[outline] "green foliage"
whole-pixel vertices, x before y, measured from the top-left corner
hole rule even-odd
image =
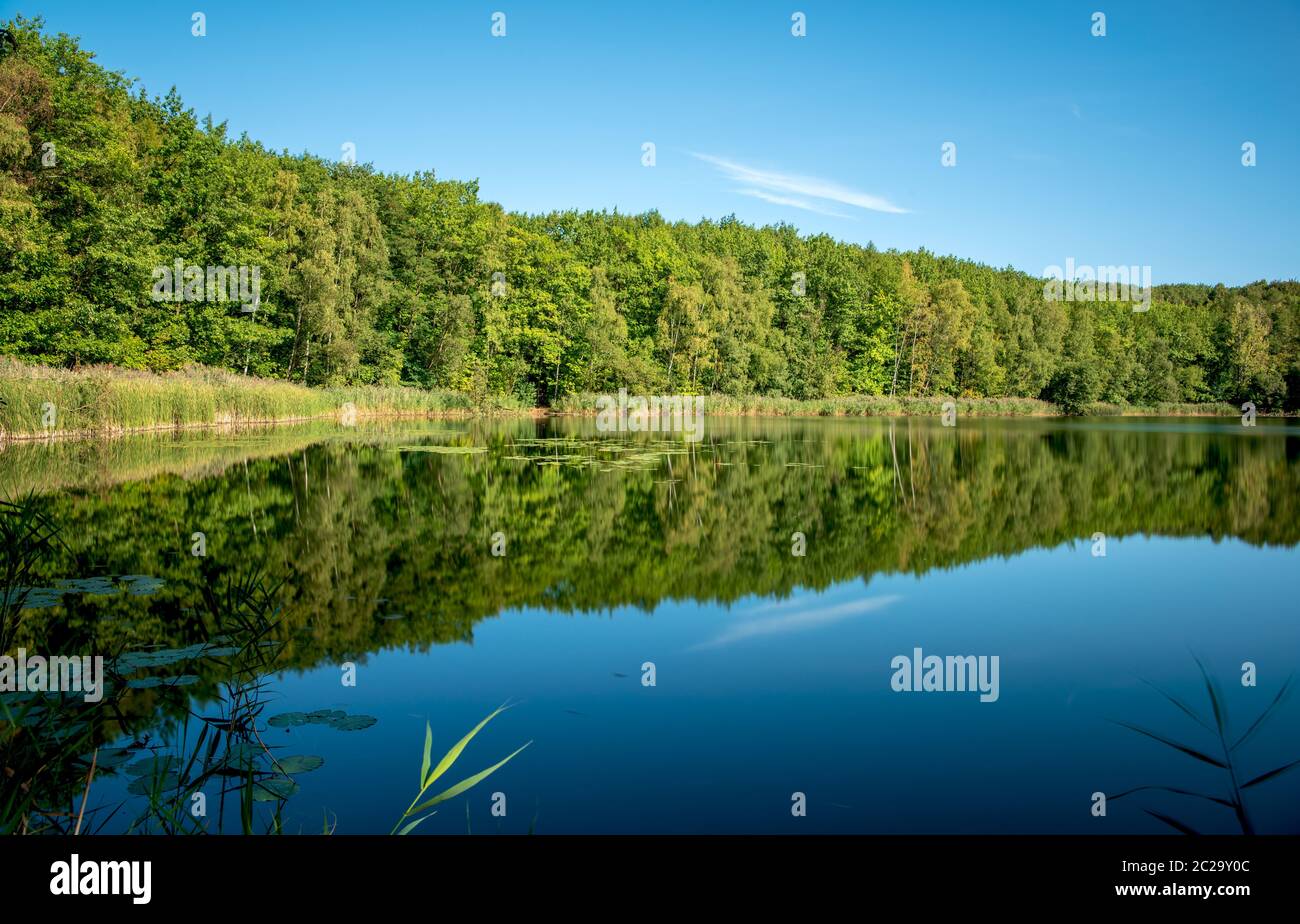
[[[1044,394],[1047,399],[1053,402],[1067,415],[1080,415],[1096,399],[1100,384],[1099,370],[1094,362],[1071,362],[1052,377]]]
[[[0,357],[0,438],[37,435],[102,433],[128,429],[162,428],[280,421],[345,414],[348,404],[358,419],[373,416],[489,414],[522,407],[510,398],[473,398],[462,393],[395,386],[362,385],[310,388],[287,382],[249,377],[221,370],[193,367],[177,372],[160,374],[102,366],[68,370],[33,366]]]
[[[421,801],[430,788],[449,770],[472,739],[495,717],[508,707],[503,705],[492,712],[457,742],[440,760],[436,766],[432,766],[432,729],[427,721],[420,775],[420,791],[394,827],[392,833],[399,835],[409,834],[423,821],[436,812],[421,813],[455,797],[475,786],[529,746],[533,742],[529,741],[495,764],[474,774],[427,800]]]
[[[152,99],[122,74],[105,71],[72,37],[44,33],[41,21],[19,17],[6,23],[17,43],[0,61],[0,352],[67,368],[103,364],[165,372],[193,363],[313,386],[412,386],[547,405],[579,392],[627,389],[816,400],[840,396],[1043,398],[1062,394],[1073,409],[1095,399],[1117,405],[1252,401],[1262,410],[1300,408],[1300,282],[1261,282],[1238,288],[1180,285],[1156,287],[1148,312],[1110,301],[1066,305],[1044,299],[1043,280],[921,250],[904,254],[800,235],[790,226],[754,228],[734,220],[668,223],[660,215],[565,211],[528,217],[479,200],[477,183],[442,179],[427,171],[408,176],[271,151],[186,108],[174,92]],[[152,272],[178,260],[189,266],[260,266],[262,289],[259,311],[220,301],[155,301]],[[57,162],[42,160],[49,143]]]

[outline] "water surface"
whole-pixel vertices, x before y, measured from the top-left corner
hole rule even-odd
[[[1137,833],[1172,831],[1147,809],[1205,831],[1240,831],[1233,812],[1213,802],[1154,790],[1121,799],[1096,818],[1092,795],[1155,785],[1228,796],[1227,773],[1115,723],[1127,722],[1216,755],[1221,744],[1151,685],[1212,716],[1197,657],[1219,685],[1233,735],[1243,734],[1300,662],[1297,574],[1300,431],[1292,422],[1145,419],[963,420],[953,429],[925,420],[710,420],[699,444],[656,434],[598,434],[590,421],[558,420],[305,427],[10,447],[0,454],[0,490],[40,492],[67,545],[45,568],[45,579],[115,577],[108,592],[37,595],[21,634],[29,651],[121,653],[197,645],[218,631],[203,615],[202,591],[259,570],[279,583],[281,666],[269,682],[265,715],[332,708],[379,719],[368,729],[346,733],[321,724],[264,729],[268,746],[325,758],[281,809],[286,830],[319,831],[328,817],[340,833],[387,832],[415,794],[426,719],[439,754],[503,700],[516,702],[473,740],[448,784],[532,741],[523,754],[420,826],[426,832],[1018,832]],[[224,662],[202,658],[158,673],[193,677],[183,687],[132,689],[98,735],[104,747],[140,742],[144,755],[175,748],[184,713],[216,709]],[[997,700],[971,692],[895,692],[891,662],[920,648],[925,655],[998,657]],[[1234,756],[1244,780],[1299,758],[1300,708],[1285,702]],[[1243,797],[1259,832],[1300,831],[1300,772],[1249,787]],[[122,767],[102,771],[92,794],[100,808],[135,800]],[[134,815],[124,808],[106,829],[124,830]],[[1243,662],[1255,664],[1256,686],[1242,685]],[[356,686],[341,684],[345,664],[356,665]],[[496,792],[505,794],[506,816],[491,814]],[[190,554],[201,531],[206,555]],[[807,815],[791,813],[800,792]]]

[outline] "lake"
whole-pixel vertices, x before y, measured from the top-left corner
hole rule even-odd
[[[39,705],[50,740],[67,741],[59,771],[40,776],[45,808],[80,805],[89,759],[99,749],[87,810],[97,831],[165,830],[140,765],[168,770],[251,695],[232,675],[254,683],[256,736],[277,756],[306,756],[288,787],[253,805],[255,831],[277,821],[285,832],[388,833],[418,793],[426,720],[435,760],[501,703],[512,704],[475,737],[432,794],[532,743],[477,786],[440,804],[418,833],[1172,833],[1178,825],[1206,832],[1300,832],[1300,771],[1245,785],[1300,756],[1300,707],[1288,699],[1268,708],[1299,663],[1300,428],[1295,421],[1218,419],[963,419],[953,428],[928,419],[709,419],[697,444],[666,434],[599,434],[590,419],[530,419],[310,425],[251,431],[130,436],[112,441],[11,445],[0,452],[0,492],[12,498],[36,491],[61,541],[40,561],[14,643],[41,654],[102,654],[118,667],[112,692],[98,708],[61,719],[54,704]],[[204,783],[204,830],[240,830],[240,798],[219,793],[249,775],[240,763]],[[270,652],[264,672],[233,650]],[[33,693],[5,693],[9,705],[33,706]]]

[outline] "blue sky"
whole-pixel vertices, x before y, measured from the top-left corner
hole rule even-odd
[[[152,94],[176,86],[188,104],[271,146],[339,158],[343,142],[354,142],[358,159],[385,171],[436,170],[439,176],[480,180],[483,197],[524,212],[579,208],[659,211],[672,220],[735,215],[757,225],[778,222],[884,248],[926,248],[1038,274],[1051,265],[1150,265],[1154,282],[1239,282],[1300,276],[1296,215],[1300,208],[1300,112],[1293,58],[1300,34],[1300,3],[1119,3],[1106,0],[989,3],[663,2],[326,2],[2,0],[0,9],[44,16],[50,29],[79,35],[103,65],[139,78]],[[191,36],[191,12],[207,16],[207,36]],[[1242,143],[1257,145],[1257,167],[1242,167]],[[794,11],[806,13],[807,36],[790,35]],[[941,145],[956,143],[956,167],[941,166]],[[1093,11],[1106,13],[1106,36],[1091,35]],[[491,36],[493,12],[506,13],[506,36]],[[642,167],[642,143],[656,144],[656,166]]]

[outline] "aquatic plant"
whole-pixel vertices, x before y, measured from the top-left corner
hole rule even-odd
[[[59,539],[57,526],[42,508],[40,500],[33,493],[13,501],[0,501],[0,654],[7,653],[13,645],[38,563],[47,556]]]
[[[190,812],[190,799],[212,781],[220,782],[217,828],[222,829],[226,797],[238,796],[243,833],[252,833],[255,803],[276,803],[268,831],[280,832],[282,804],[299,789],[293,776],[320,768],[325,759],[314,755],[279,755],[263,742],[259,725],[268,678],[276,669],[285,647],[280,630],[279,583],[268,580],[258,568],[220,578],[206,567],[200,589],[208,641],[187,646],[130,651],[106,658],[108,700],[92,703],[62,693],[19,692],[0,695],[0,833],[81,833],[95,776],[121,771],[130,778],[127,794],[144,798],[144,807],[127,829],[168,833],[204,833],[205,825]],[[26,607],[54,605],[64,592],[110,593],[115,582],[99,578],[60,583],[44,593],[52,599],[36,601],[31,584],[38,565],[58,541],[58,525],[38,507],[36,497],[0,504],[0,606],[6,647],[16,636],[19,616]],[[117,703],[129,691],[150,690],[163,695],[199,680],[190,672],[169,677],[154,672],[209,659],[222,661],[225,676],[214,713],[200,714],[186,707],[176,750],[148,748],[148,736],[125,747],[98,747],[105,736],[135,735]],[[375,724],[373,717],[330,712],[304,716],[303,723],[321,718],[342,731],[357,731]],[[121,805],[96,822],[101,829]]]
[[[432,744],[432,728],[426,721],[426,731],[420,775],[420,790],[411,804],[398,820],[391,833],[399,835],[407,835],[436,811],[414,818],[418,814],[467,791],[497,770],[531,744],[531,740],[500,761],[484,770],[470,776],[426,801],[420,801],[433,785],[455,762],[468,744],[488,722],[509,707],[504,703],[481,721],[442,757],[436,766],[431,766]]]
[[[78,756],[93,746],[96,723],[91,719],[116,710],[114,696],[101,703],[87,704],[80,695],[11,692],[0,694],[0,833],[74,832],[83,826],[85,806],[84,797],[80,811],[75,808],[75,796],[88,786],[95,773],[93,760],[80,764]],[[42,501],[33,494],[10,501],[0,501],[0,654],[7,654],[14,646],[39,565],[60,542],[57,523],[44,511]]]
[[[1243,834],[1255,834],[1255,829],[1244,800],[1245,791],[1276,778],[1300,765],[1299,759],[1245,779],[1236,753],[1238,749],[1253,737],[1283,701],[1289,692],[1292,678],[1288,677],[1270,703],[1240,737],[1229,743],[1232,738],[1229,727],[1226,705],[1223,695],[1198,657],[1196,662],[1202,676],[1212,712],[1213,725],[1187,703],[1149,682],[1144,681],[1180,710],[1217,739],[1218,751],[1190,746],[1144,728],[1125,722],[1115,723],[1156,741],[1189,757],[1226,771],[1231,795],[1224,797],[1174,787],[1153,785],[1136,787],[1107,797],[1109,802],[1140,792],[1158,791],[1201,799],[1231,809]],[[1146,813],[1184,834],[1200,833],[1187,824],[1160,812],[1144,808]]]
[[[132,824],[131,830],[161,830],[166,833],[205,833],[206,827],[187,810],[190,799],[211,781],[219,781],[217,831],[222,831],[227,797],[238,797],[242,833],[253,833],[254,804],[272,801],[275,805],[267,832],[280,832],[282,803],[299,790],[293,775],[318,769],[325,761],[314,755],[277,756],[262,740],[258,723],[265,706],[263,695],[285,645],[276,637],[281,609],[277,601],[280,586],[253,569],[241,575],[229,575],[223,583],[214,579],[203,583],[202,596],[217,643],[129,656],[129,667],[164,665],[195,657],[228,657],[229,676],[223,683],[215,714],[187,713],[176,754],[156,754],[127,768],[134,779],[127,792],[147,798],[145,808]],[[191,721],[200,723],[193,745],[189,744]]]
[[[79,695],[39,694],[0,695],[0,834],[66,834],[87,833],[106,824],[114,812],[86,811],[90,787],[101,767],[94,744],[105,711],[116,712],[116,699],[106,697],[101,703],[86,704]]]

